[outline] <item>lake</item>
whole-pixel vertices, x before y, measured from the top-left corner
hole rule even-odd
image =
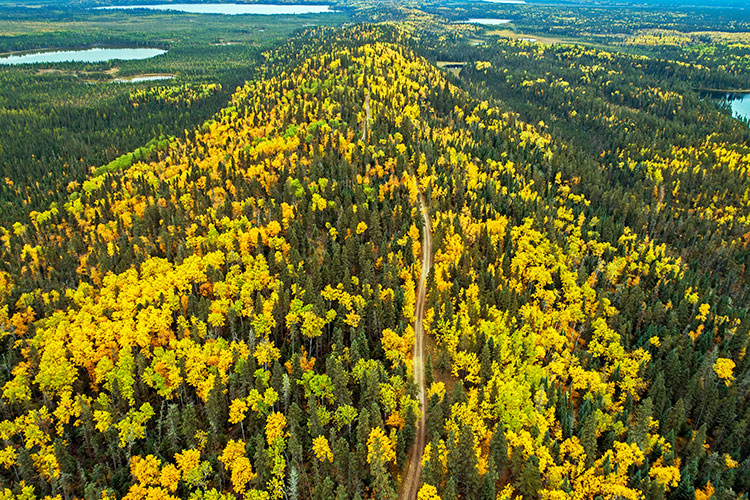
[[[465,21],[458,21],[461,23],[475,24],[490,25],[494,26],[495,25],[499,25],[506,24],[512,21],[507,19],[485,18],[472,18]]]
[[[112,6],[100,7],[96,9],[143,9],[165,11],[172,11],[199,14],[213,14],[236,15],[252,14],[257,15],[291,15],[327,13],[336,12],[327,5],[297,5],[291,4],[287,5],[273,4],[237,4],[229,3],[189,4],[164,4],[142,5]]]
[[[729,101],[732,111],[733,115],[739,117],[750,120],[750,94],[746,94],[737,96]]]
[[[93,48],[91,49],[46,51],[22,53],[0,57],[0,65],[9,65],[43,63],[74,62],[85,62],[89,63],[102,62],[113,60],[134,60],[151,58],[166,53],[166,50],[151,48]]]

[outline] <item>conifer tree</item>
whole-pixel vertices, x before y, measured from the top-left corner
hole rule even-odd
[[[535,455],[531,455],[523,466],[517,485],[519,491],[523,494],[525,498],[536,500],[540,497],[540,491],[542,488],[541,474],[539,470],[538,459]]]

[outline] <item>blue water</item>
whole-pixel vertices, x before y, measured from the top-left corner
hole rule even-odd
[[[200,14],[214,14],[237,15],[245,14],[266,15],[291,15],[325,13],[335,12],[327,5],[289,5],[267,4],[255,4],[210,3],[206,4],[163,4],[116,6],[98,7],[98,9],[143,9],[165,11],[173,11]]]
[[[731,108],[734,116],[737,116],[746,119],[750,119],[750,94],[746,94],[740,98],[737,98],[730,101]]]
[[[0,65],[10,65],[40,63],[75,62],[103,62],[113,60],[131,60],[151,58],[165,53],[165,50],[152,48],[94,48],[90,49],[37,52],[18,54],[8,56],[0,57]]]

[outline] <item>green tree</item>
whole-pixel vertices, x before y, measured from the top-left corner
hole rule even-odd
[[[521,492],[526,499],[538,500],[540,496],[540,491],[542,488],[542,480],[538,462],[536,455],[531,455],[523,466],[517,485],[518,490]]]

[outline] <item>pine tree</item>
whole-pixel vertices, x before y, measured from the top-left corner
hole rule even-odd
[[[591,467],[597,458],[598,452],[597,439],[596,435],[597,429],[597,419],[596,412],[591,411],[586,418],[582,427],[580,441],[586,454],[585,462],[587,467]]]
[[[490,442],[490,454],[496,465],[499,471],[503,471],[508,465],[508,450],[504,427],[501,421],[499,422],[496,427]]]
[[[413,405],[408,405],[406,409],[405,421],[405,425],[402,431],[404,438],[405,445],[407,450],[411,448],[415,440],[416,434],[416,416]]]
[[[322,481],[318,481],[315,485],[313,493],[313,497],[317,500],[336,500],[334,496],[334,483],[330,477],[326,476]]]
[[[443,405],[438,394],[433,394],[428,403],[427,417],[426,418],[425,427],[426,435],[430,436],[441,433],[444,421],[443,412]]]
[[[458,500],[458,496],[456,492],[456,486],[453,477],[449,477],[447,481],[446,480],[446,485],[445,490],[441,493],[442,500]],[[468,498],[463,500],[469,500]]]
[[[439,488],[441,486],[443,479],[443,472],[442,467],[437,456],[437,451],[439,448],[439,435],[436,433],[430,443],[430,450],[431,448],[430,458],[425,462],[422,473],[422,479],[424,483],[430,484]]]
[[[697,461],[701,459],[705,455],[706,451],[704,447],[706,436],[707,427],[704,423],[695,433],[692,439],[686,447],[684,451],[685,460],[689,462],[694,460]]]
[[[287,479],[287,487],[286,492],[289,500],[298,500],[299,474],[298,469],[295,464],[291,464],[289,468],[289,473]]]
[[[665,385],[664,374],[661,370],[656,375],[648,393],[649,398],[653,401],[653,411],[655,416],[660,420],[662,420],[668,404],[667,394]]]
[[[270,467],[268,455],[265,448],[265,439],[263,435],[259,434],[256,439],[255,444],[254,462],[255,472],[257,475],[254,481],[260,489],[264,486],[270,478]]]
[[[18,450],[17,457],[18,472],[21,479],[29,485],[37,485],[37,473],[29,452],[25,447],[22,447]]]
[[[674,436],[680,436],[686,421],[686,413],[684,401],[681,397],[674,406],[668,412],[665,422],[664,431],[667,432],[674,432]]]
[[[681,473],[681,478],[680,482],[670,496],[670,500],[695,500],[695,488],[693,482],[694,481],[692,471],[688,470],[683,470]]]
[[[449,455],[451,469],[456,481],[456,489],[463,499],[475,498],[478,491],[479,479],[478,473],[476,468],[477,464],[477,460],[475,450],[475,440],[472,428],[468,425],[464,425],[456,442]]]
[[[630,442],[636,443],[642,450],[646,449],[648,437],[649,425],[653,411],[653,406],[651,398],[646,398],[638,408],[635,417],[635,421],[630,427],[628,436]]]
[[[535,455],[531,455],[528,459],[523,467],[517,486],[519,490],[523,495],[525,499],[539,500],[540,495],[539,493],[542,487],[541,473],[540,472],[538,463],[538,459]]]
[[[184,406],[182,413],[182,418],[181,429],[183,438],[188,447],[192,448],[196,446],[195,436],[198,428],[198,424],[195,407],[191,405]]]
[[[489,344],[485,343],[480,355],[480,375],[483,383],[487,383],[491,379],[492,375],[492,363],[490,349]]]
[[[495,500],[496,496],[496,484],[498,477],[496,466],[493,458],[490,454],[487,464],[487,471],[482,480],[482,486],[480,498],[482,500]]]
[[[167,409],[166,422],[166,434],[162,441],[162,448],[164,455],[170,457],[181,450],[180,443],[180,431],[181,419],[179,406],[176,404],[170,404]]]
[[[391,477],[389,475],[379,449],[379,442],[375,441],[374,447],[370,464],[370,473],[373,479],[373,498],[376,500],[395,500],[396,494],[393,488]]]
[[[432,361],[430,353],[428,354],[426,360],[424,369],[425,377],[425,384],[427,388],[431,387],[434,381],[434,377]]]

